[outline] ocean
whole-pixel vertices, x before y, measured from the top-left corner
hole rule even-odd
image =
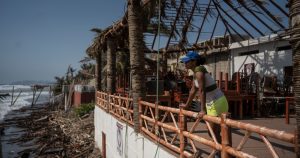
[[[33,92],[30,85],[0,85],[0,93],[9,93],[9,96],[6,97],[2,100],[0,100],[0,122],[2,121],[7,113],[13,110],[16,110],[21,108],[25,106],[31,106],[33,96]],[[47,88],[44,88],[39,97],[36,103],[37,104],[41,104],[48,103],[49,101],[50,94],[49,89],[49,87],[45,87]],[[14,100],[18,95],[20,91],[22,91],[19,97],[16,101],[14,105],[11,105],[13,86],[14,88]],[[36,92],[36,97],[38,96],[39,92],[40,91]]]

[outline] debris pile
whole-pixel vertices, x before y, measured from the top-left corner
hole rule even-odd
[[[22,110],[25,111],[29,110],[31,111],[30,115],[24,116],[18,116],[8,120],[4,120],[6,121],[0,125],[4,127],[14,125],[22,129],[23,134],[20,137],[9,140],[9,143],[16,143],[22,146],[26,146],[26,150],[24,150],[18,153],[21,157],[37,156],[40,157],[70,157],[74,158],[79,157],[100,157],[99,152],[94,151],[94,124],[93,113],[87,114],[81,117],[76,116],[76,114],[72,111],[66,113],[62,110],[53,110],[53,106],[39,107],[30,108],[30,107]]]

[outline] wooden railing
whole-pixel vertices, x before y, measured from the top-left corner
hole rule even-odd
[[[158,105],[140,100],[139,102],[140,124],[141,131],[152,138],[153,140],[178,153],[182,157],[190,157],[196,154],[198,150],[195,143],[200,143],[213,149],[212,150],[208,157],[212,157],[219,151],[222,157],[227,157],[230,155],[238,157],[250,157],[248,158],[256,157],[248,153],[242,151],[244,145],[252,134],[258,135],[266,146],[270,153],[274,157],[279,157],[272,145],[268,140],[268,138],[272,138],[293,144],[295,144],[295,135],[293,134],[247,123],[237,121],[227,118],[227,114],[222,114],[221,117],[214,117],[195,112]],[[119,96],[111,95],[101,92],[97,92],[97,105],[118,118],[132,125],[133,125],[133,121],[132,99]],[[246,131],[244,136],[236,147],[231,147],[231,128],[235,128]],[[218,142],[215,134],[212,129],[211,123],[220,125],[221,129],[221,141]],[[199,130],[200,122],[201,121],[205,123],[206,127],[200,129],[205,130],[206,135],[196,132],[197,127]],[[189,128],[186,127],[186,120],[192,120],[192,126]],[[155,111],[156,107],[158,111]]]
[[[98,106],[115,116],[120,119],[130,124],[131,125],[133,125],[133,115],[132,100],[131,98],[123,97],[119,95],[111,95],[103,92],[99,92],[99,90],[96,94],[97,98],[97,106]]]

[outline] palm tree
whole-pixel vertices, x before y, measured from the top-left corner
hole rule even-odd
[[[93,59],[96,59],[96,66],[95,70],[96,82],[96,89],[101,91],[102,89],[101,83],[102,77],[102,73],[101,73],[103,65],[102,60],[102,46],[100,44],[100,36],[103,31],[102,29],[97,28],[93,28],[89,31],[95,32],[96,33],[96,37],[94,39],[93,44],[89,47],[88,47],[86,51],[87,55]]]
[[[128,0],[128,4],[127,8],[128,14],[128,33],[130,56],[130,63],[131,67],[130,67],[132,91],[133,104],[134,128],[135,132],[139,132],[139,115],[138,98],[144,98],[145,95],[144,70],[145,63],[144,52],[145,45],[143,31],[150,31],[151,26],[159,26],[154,24],[150,24],[150,19],[154,17],[155,13],[155,10],[157,6],[157,1],[146,1],[143,4],[141,0]],[[165,0],[160,3],[165,4]]]
[[[66,80],[67,84],[70,84],[72,81],[74,77],[74,71],[75,73],[76,69],[72,68],[71,65],[69,65],[66,73]]]
[[[300,9],[299,1],[297,0],[291,0],[289,1],[290,9],[290,18],[291,36],[290,43],[291,43],[293,51],[293,67],[294,72],[293,73],[295,86],[294,84],[295,107],[296,111],[297,132],[297,138],[296,142],[297,146],[296,148],[297,153],[297,157],[300,157],[300,153],[298,143],[299,145],[300,139],[300,101],[297,96],[300,96],[300,86],[299,84],[300,80],[299,75],[300,77],[300,69],[299,64],[300,60],[300,39],[299,41],[300,34],[299,29],[300,31],[300,15],[299,11]]]
[[[65,83],[65,79],[64,76],[62,77],[55,76],[54,78],[56,81],[55,85],[54,90],[53,90],[55,95],[56,95],[62,92],[62,87]]]
[[[144,91],[145,87],[144,78],[144,54],[142,45],[143,46],[144,45],[143,40],[143,29],[142,18],[140,15],[142,12],[141,0],[128,0],[128,19],[129,39],[130,61],[131,68],[132,88],[133,107],[134,123],[134,128],[135,132],[139,132],[139,113],[138,100],[140,97],[144,97],[145,93]]]
[[[116,65],[116,72],[118,77],[119,75],[119,80],[124,81],[121,83],[121,87],[126,88],[126,82],[129,80],[127,79],[129,75],[128,75],[130,63],[129,62],[129,52],[119,52],[121,51],[117,52]]]
[[[111,94],[112,94],[116,92],[116,44],[114,42],[113,38],[109,38],[107,41],[107,92]]]

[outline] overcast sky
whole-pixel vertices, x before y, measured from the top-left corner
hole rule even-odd
[[[63,76],[69,64],[76,69],[81,64],[77,63],[85,56],[85,50],[91,44],[95,34],[89,30],[92,28],[105,28],[122,17],[125,9],[125,0],[0,0],[0,84],[23,80],[54,80],[54,76]]]

